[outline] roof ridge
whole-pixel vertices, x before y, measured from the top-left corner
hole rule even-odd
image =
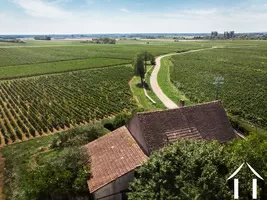
[[[88,146],[90,144],[91,145],[100,141],[101,140],[105,140],[103,139],[110,136],[110,134],[114,134],[115,131],[116,133],[118,129],[124,129],[125,128],[130,135],[131,135],[127,127],[125,126],[126,125],[122,126],[112,131],[107,133],[92,141],[86,144],[85,146]]]
[[[190,108],[199,107],[212,104],[218,104],[222,105],[222,102],[220,100],[216,100],[214,101],[201,103],[193,105],[192,105],[181,107],[176,108],[172,109],[156,110],[142,112],[138,112],[137,115],[140,115],[153,113],[164,112],[162,111],[167,112],[175,110],[185,109]]]

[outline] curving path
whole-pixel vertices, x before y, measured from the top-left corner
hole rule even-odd
[[[165,95],[163,91],[161,89],[158,83],[157,78],[158,73],[160,69],[161,61],[162,58],[169,56],[183,54],[189,53],[206,50],[215,48],[217,47],[211,47],[213,48],[208,48],[202,49],[192,50],[185,52],[178,53],[174,53],[163,55],[157,58],[156,59],[156,64],[150,78],[150,83],[153,91],[162,102],[165,106],[166,107],[170,109],[173,109],[178,107],[176,103],[175,103]]]

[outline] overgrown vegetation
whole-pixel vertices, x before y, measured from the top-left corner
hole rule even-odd
[[[267,176],[267,168],[265,164],[267,161],[267,141],[255,135],[250,135],[247,140],[237,140],[225,145],[217,142],[199,141],[180,141],[172,145],[170,145],[152,155],[147,162],[138,169],[137,177],[132,184],[129,196],[130,200],[140,199],[153,200],[166,200],[203,199],[208,200],[233,199],[233,180],[226,180],[242,163],[247,162],[266,180]],[[252,199],[252,182],[253,174],[245,164],[243,168],[235,178],[239,178],[240,182],[239,196],[241,200]],[[267,198],[266,194],[267,188],[263,181],[258,181],[258,195],[259,199],[263,200]]]
[[[105,130],[102,125],[99,123],[81,127],[76,127],[68,131],[57,134],[28,141],[28,142],[11,145],[0,150],[5,158],[5,168],[4,195],[7,200],[29,200],[41,200],[90,199],[87,185],[87,181],[90,177],[90,158],[83,146],[84,145],[92,141],[105,134]]]
[[[89,165],[89,157],[85,149],[78,148],[74,148],[70,147],[61,151],[54,157],[50,158],[34,168],[26,174],[22,175],[21,180],[21,185],[25,195],[24,195],[23,199],[40,200],[55,200],[72,199],[84,197],[84,198],[88,199],[89,193],[87,184],[87,180],[90,178]]]
[[[105,131],[104,127],[103,126],[99,124],[100,125],[86,126],[78,126],[67,131],[59,134],[55,137],[51,145],[51,148],[57,149],[59,148],[60,149],[68,147],[76,147],[84,145],[104,135]]]

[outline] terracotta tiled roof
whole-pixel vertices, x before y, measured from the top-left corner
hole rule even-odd
[[[236,138],[236,136],[232,128],[225,111],[220,101],[216,101],[208,103],[174,109],[170,109],[161,111],[155,111],[149,112],[139,113],[128,123],[128,127],[130,131],[133,136],[138,135],[140,136],[140,131],[145,142],[148,149],[148,154],[155,150],[162,148],[166,143],[175,141],[179,139],[194,139],[217,140],[221,142],[226,142]],[[130,124],[135,123],[136,125]]]
[[[91,193],[97,190],[116,179],[133,170],[147,160],[147,157],[140,148],[125,126],[120,128],[86,145],[86,147],[91,158],[91,166],[92,178],[88,182],[89,190]]]

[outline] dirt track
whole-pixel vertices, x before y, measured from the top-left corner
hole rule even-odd
[[[175,53],[163,55],[157,58],[156,60],[156,64],[150,78],[150,83],[153,91],[166,107],[170,109],[176,108],[178,107],[172,100],[167,97],[161,89],[159,85],[157,80],[157,76],[161,66],[161,59],[168,56],[184,54],[189,53],[206,50],[211,49],[213,48],[207,48],[205,49],[201,49],[193,50],[185,52],[179,53]]]

